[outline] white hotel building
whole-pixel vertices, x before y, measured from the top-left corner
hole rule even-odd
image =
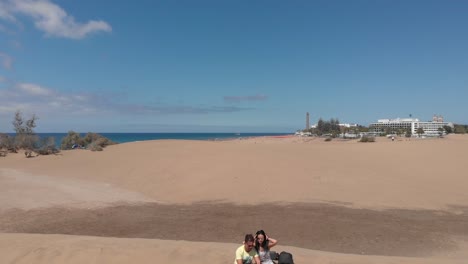
[[[369,126],[370,132],[377,133],[382,133],[389,129],[391,131],[395,131],[400,130],[407,131],[407,129],[410,129],[412,135],[417,135],[418,128],[422,128],[424,131],[424,136],[439,136],[439,129],[445,126],[450,126],[453,130],[454,126],[452,122],[444,122],[443,117],[434,115],[433,120],[431,121],[420,121],[416,118],[407,118],[385,119],[379,119],[377,123],[371,123]]]

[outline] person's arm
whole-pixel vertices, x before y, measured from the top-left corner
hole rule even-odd
[[[255,263],[257,264],[261,264],[261,263],[260,259],[258,255],[254,256]]]
[[[268,237],[268,241],[269,241],[268,247],[271,248],[275,246],[275,244],[276,246],[278,242],[277,240],[270,237]]]
[[[238,248],[236,251],[236,263],[239,264],[243,264],[242,257],[242,248]]]

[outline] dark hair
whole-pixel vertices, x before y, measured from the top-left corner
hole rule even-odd
[[[269,242],[264,231],[265,230],[260,230],[256,232],[255,239],[255,248],[259,253],[259,248],[262,247],[264,251],[269,251]],[[264,240],[261,245],[257,239],[258,235],[263,235],[265,239]]]
[[[255,241],[255,240],[252,234],[246,234],[245,236],[245,240],[243,241],[247,242],[251,242]]]

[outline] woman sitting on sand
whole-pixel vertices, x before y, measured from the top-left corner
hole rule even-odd
[[[270,249],[277,244],[278,241],[272,238],[267,236],[264,230],[260,230],[256,232],[255,239],[255,249],[257,250],[259,257],[260,255],[261,264],[274,264],[274,263],[271,258],[270,253]]]

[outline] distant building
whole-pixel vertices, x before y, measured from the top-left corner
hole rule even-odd
[[[306,129],[305,127],[306,131],[308,129],[310,129],[310,116],[308,111],[306,114]]]
[[[343,127],[350,128],[356,127],[360,126],[358,124],[348,123],[341,123],[337,125],[341,126],[339,127]],[[317,124],[314,124],[309,127],[311,128],[317,128]]]
[[[380,119],[375,123],[371,123],[369,126],[369,131],[376,134],[383,133],[389,130],[393,132],[400,130],[405,132],[409,129],[412,135],[417,135],[417,130],[421,127],[424,131],[424,136],[438,136],[440,132],[439,129],[445,126],[450,126],[453,130],[454,126],[452,122],[444,122],[444,121],[442,116],[434,116],[432,121],[420,121],[416,118],[407,118],[385,119]]]
[[[340,127],[344,127],[349,128],[354,127],[358,127],[358,124],[354,124],[344,123],[343,124],[339,124]]]

